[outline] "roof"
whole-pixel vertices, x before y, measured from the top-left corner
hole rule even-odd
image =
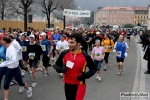
[[[134,6],[133,9],[136,10],[149,10],[149,7],[140,7]]]
[[[115,7],[111,6],[113,7],[105,7],[100,10],[135,10],[131,7],[119,7],[113,6]]]

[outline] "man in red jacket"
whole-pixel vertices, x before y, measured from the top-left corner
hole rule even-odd
[[[76,33],[72,33],[69,37],[69,41],[68,39],[69,45],[69,50],[66,50],[61,53],[54,67],[58,73],[64,73],[64,79],[63,79],[65,83],[65,91],[66,99],[69,100],[83,100],[86,90],[86,85],[85,80],[89,78],[94,75],[96,71],[96,67],[91,58],[91,57],[84,52],[82,52],[80,48],[82,40],[82,36],[80,34]],[[86,66],[88,66],[89,70],[90,71],[86,72]]]

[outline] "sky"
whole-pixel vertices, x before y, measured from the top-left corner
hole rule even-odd
[[[77,5],[77,9],[79,9],[86,10],[84,9],[88,10],[92,10],[97,11],[95,10],[99,7],[114,6],[132,6],[130,7],[135,6],[139,6],[144,7],[150,5],[150,0],[75,0]]]

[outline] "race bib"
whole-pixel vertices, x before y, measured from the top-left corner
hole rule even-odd
[[[22,46],[22,51],[25,52],[27,51],[27,47],[26,46]]]
[[[58,40],[54,40],[54,43],[57,44]]]
[[[3,59],[0,59],[0,63],[4,62],[3,61]]]
[[[96,53],[95,56],[100,57],[101,55],[101,53]]]
[[[63,50],[64,48],[64,46],[60,46],[60,49]]]
[[[74,65],[74,63],[70,61],[67,61],[66,66],[72,69]]]
[[[104,49],[107,50],[108,48],[108,46],[104,46]]]
[[[35,53],[29,53],[29,59],[33,60],[35,57]]]
[[[91,41],[92,39],[90,36],[89,40]]]
[[[45,45],[41,45],[43,51],[46,51],[46,46]]]
[[[116,56],[121,57],[121,51],[117,51],[116,54]]]

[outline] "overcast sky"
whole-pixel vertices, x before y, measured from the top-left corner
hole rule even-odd
[[[146,6],[150,5],[150,0],[75,0],[77,5],[77,9],[85,9],[94,10],[95,11],[98,7],[113,6]]]

